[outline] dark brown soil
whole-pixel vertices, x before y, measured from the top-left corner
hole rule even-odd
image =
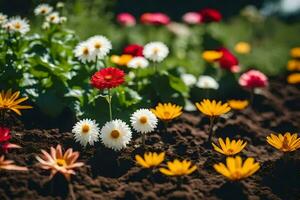
[[[300,89],[293,86],[284,85],[276,81],[272,81],[269,89],[256,96],[254,109],[250,108],[240,112],[236,112],[226,119],[221,117],[217,124],[216,137],[242,138],[249,143],[240,156],[244,157],[253,157],[260,162],[262,167],[257,173],[238,184],[228,182],[220,175],[215,172],[212,165],[220,161],[224,161],[225,157],[203,145],[207,137],[208,119],[197,112],[184,114],[166,129],[162,128],[147,137],[148,150],[165,151],[167,160],[172,160],[176,158],[189,159],[198,166],[198,170],[184,179],[179,189],[176,178],[165,177],[158,172],[153,172],[142,169],[136,165],[133,159],[135,154],[142,153],[142,149],[136,147],[141,141],[136,134],[129,148],[119,153],[114,152],[105,148],[99,143],[82,151],[80,146],[74,143],[72,132],[61,132],[57,129],[47,130],[34,129],[26,131],[21,124],[12,128],[13,142],[23,146],[23,149],[11,150],[7,158],[15,160],[17,164],[29,166],[30,172],[11,172],[0,170],[0,200],[13,199],[70,199],[67,185],[63,178],[58,175],[51,183],[47,182],[48,172],[36,167],[35,155],[39,153],[41,149],[47,149],[58,144],[62,144],[64,148],[71,147],[81,152],[80,160],[86,163],[72,179],[75,194],[77,199],[207,199],[221,199],[240,200],[247,199],[256,200],[260,199],[269,200],[293,200],[300,199],[300,152],[291,153],[289,158],[282,159],[282,154],[277,151],[266,143],[265,137],[272,132],[298,132],[300,128]]]

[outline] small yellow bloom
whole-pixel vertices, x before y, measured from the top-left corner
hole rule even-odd
[[[289,60],[287,66],[287,70],[292,71],[300,71],[300,61],[298,60]]]
[[[249,101],[247,100],[228,100],[228,102],[227,102],[232,109],[238,110],[242,110],[246,108],[249,104]]]
[[[212,117],[219,116],[226,113],[230,111],[231,109],[227,103],[222,104],[222,102],[221,101],[217,102],[214,100],[211,101],[207,99],[204,99],[202,102],[198,103],[196,103],[196,107],[204,114]]]
[[[226,165],[222,163],[216,164],[214,166],[215,170],[230,180],[235,181],[243,179],[248,177],[255,173],[260,167],[259,163],[254,161],[254,158],[247,158],[243,164],[243,162],[241,157],[239,156],[234,157],[228,157],[226,160]]]
[[[296,48],[292,48],[290,51],[290,56],[293,58],[300,58],[300,47],[295,47]]]
[[[267,136],[267,142],[272,146],[281,151],[285,152],[289,152],[297,150],[299,147],[300,149],[300,139],[296,133],[291,135],[292,134],[288,132],[284,134],[285,135],[280,134],[277,136],[273,134],[272,134],[269,136]]]
[[[155,108],[156,109],[151,109],[151,110],[156,116],[157,117],[162,120],[167,122],[181,115],[182,113],[182,107],[174,104],[169,103],[165,103],[163,104],[159,103]]]
[[[11,110],[18,114],[18,115],[22,115],[21,114],[20,110],[23,109],[30,109],[33,107],[31,106],[26,106],[18,105],[21,103],[27,100],[28,98],[29,97],[18,98],[20,94],[20,92],[19,91],[12,93],[12,91],[11,89],[6,92],[2,91],[1,90],[0,99],[0,110]]]
[[[202,58],[206,61],[209,62],[213,62],[219,59],[223,56],[223,53],[218,51],[210,50],[206,51],[205,50],[202,54]]]
[[[246,54],[250,53],[251,49],[251,45],[249,43],[245,42],[239,42],[235,45],[234,49],[237,53],[242,54]]]
[[[155,167],[161,164],[163,161],[165,157],[165,153],[163,152],[159,154],[150,152],[144,154],[144,158],[143,159],[140,155],[136,155],[135,158],[138,164],[140,164],[142,167],[147,168]]]
[[[216,146],[213,142],[212,144],[215,150],[216,151],[220,153],[228,156],[237,154],[238,153],[244,149],[244,148],[247,144],[247,142],[245,142],[242,140],[235,140],[229,141],[231,140],[227,137],[225,141],[221,138],[218,139],[220,146],[221,147]]]
[[[127,65],[133,57],[133,56],[128,54],[124,54],[120,56],[115,55],[111,56],[111,62],[120,66],[127,66]]]
[[[168,176],[179,176],[188,175],[194,172],[197,168],[195,165],[191,166],[191,162],[186,160],[183,160],[182,162],[176,159],[172,162],[167,162],[168,168],[159,168],[160,172]]]
[[[290,84],[299,84],[300,82],[300,73],[292,73],[294,74],[290,74],[287,78],[287,82]]]

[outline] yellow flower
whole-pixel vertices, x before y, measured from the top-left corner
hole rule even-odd
[[[267,142],[272,146],[281,151],[285,152],[289,152],[297,150],[299,147],[300,149],[300,139],[296,133],[291,135],[288,131],[287,133],[283,134],[285,135],[280,134],[277,136],[273,134],[272,134],[269,136],[267,136]]]
[[[300,71],[300,61],[298,60],[289,60],[287,66],[287,70],[292,71]]]
[[[167,164],[168,166],[167,170],[166,168],[159,168],[160,172],[168,176],[179,176],[188,175],[195,171],[198,168],[195,165],[191,166],[191,162],[186,160],[183,160],[182,162],[176,159],[172,162],[168,162]]]
[[[247,100],[235,100],[231,99],[233,100],[228,100],[228,102],[227,102],[232,109],[238,110],[242,110],[246,108],[249,104],[249,101]]]
[[[111,62],[120,66],[127,66],[127,65],[133,57],[133,56],[128,54],[124,54],[120,56],[115,55],[111,56]]]
[[[300,47],[294,47],[296,48],[292,48],[290,51],[290,56],[294,58],[300,58]]]
[[[18,105],[21,103],[27,100],[28,98],[29,97],[18,98],[20,94],[20,92],[18,91],[12,94],[12,90],[11,89],[6,92],[2,91],[1,90],[0,99],[0,110],[11,110],[13,111],[19,115],[21,115],[20,109],[30,109],[33,107],[31,106],[26,106]]]
[[[294,74],[290,74],[287,78],[287,82],[290,84],[299,84],[300,82],[300,73],[292,73]]]
[[[159,154],[150,152],[144,154],[144,160],[140,155],[136,155],[135,158],[138,164],[140,164],[142,167],[147,168],[155,167],[159,165],[163,162],[165,155],[165,153],[163,152]]]
[[[235,45],[234,49],[237,53],[242,54],[246,54],[250,53],[251,49],[251,45],[249,43],[245,42],[239,42]]]
[[[254,161],[254,158],[247,158],[243,164],[243,162],[241,157],[239,156],[234,157],[228,157],[226,160],[226,165],[222,163],[216,164],[214,166],[215,170],[230,180],[235,181],[243,179],[248,177],[255,173],[260,167],[259,163]]]
[[[206,51],[205,50],[202,54],[202,58],[206,61],[209,62],[213,62],[219,59],[223,56],[223,53],[218,51],[210,50]]]
[[[212,144],[215,150],[216,151],[223,154],[228,156],[237,154],[238,153],[244,149],[244,148],[247,144],[247,142],[245,142],[242,140],[235,140],[229,141],[231,140],[227,137],[225,141],[221,138],[218,139],[220,146],[221,147],[216,146],[213,142]]]
[[[151,110],[156,116],[157,117],[162,120],[167,122],[181,115],[182,113],[182,107],[174,104],[169,103],[165,103],[163,104],[159,103],[158,106],[155,107],[155,109],[151,109]]]
[[[222,102],[221,101],[217,102],[215,100],[211,101],[207,99],[204,99],[202,102],[198,103],[196,103],[196,107],[204,114],[212,117],[219,116],[226,113],[230,111],[231,109],[227,103],[222,104]]]

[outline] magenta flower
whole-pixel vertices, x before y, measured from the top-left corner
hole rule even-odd
[[[136,20],[135,18],[132,14],[128,13],[121,13],[117,15],[117,22],[122,25],[125,26],[134,26],[136,24]]]
[[[239,84],[243,87],[247,88],[248,89],[262,88],[267,86],[268,84],[268,79],[266,75],[261,72],[257,70],[251,70],[249,71],[244,73],[240,76],[239,80]]]

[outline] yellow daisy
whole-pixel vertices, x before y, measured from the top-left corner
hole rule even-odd
[[[167,122],[170,121],[175,118],[181,115],[182,113],[182,107],[174,104],[169,103],[165,103],[163,104],[159,103],[155,108],[150,110],[156,115],[156,117],[162,120]]]

